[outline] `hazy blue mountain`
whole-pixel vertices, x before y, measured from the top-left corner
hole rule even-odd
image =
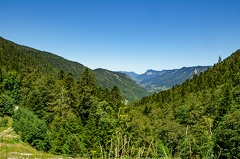
[[[194,74],[199,74],[207,69],[212,66],[195,66],[191,67],[183,67],[179,69],[165,70],[163,70],[159,71],[150,69],[145,72],[145,73],[138,75],[124,72],[136,81],[142,86],[148,89],[148,91],[155,92],[156,92],[170,88],[175,85],[183,83],[185,80],[189,78],[190,79],[192,78]]]

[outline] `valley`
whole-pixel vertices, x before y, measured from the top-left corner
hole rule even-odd
[[[0,155],[6,158],[10,157],[37,158],[53,158],[61,156],[75,158],[192,158],[239,158],[240,140],[240,50],[237,50],[225,59],[211,66],[204,66],[184,67],[180,69],[156,71],[152,69],[141,75],[126,72],[121,73],[103,69],[92,70],[82,64],[70,61],[53,54],[17,44],[0,37],[0,139],[1,143]],[[19,109],[14,111],[16,105]]]
[[[52,53],[47,52],[38,50],[28,47],[17,44],[5,39],[0,37],[0,44],[1,50],[0,55],[1,57],[0,62],[0,66],[10,70],[13,69],[22,73],[26,73],[30,71],[34,71],[38,74],[43,74],[53,76],[57,76],[60,71],[64,71],[65,73],[69,73],[73,75],[75,79],[79,79],[80,76],[84,69],[88,68],[87,67],[79,63],[67,60],[62,57],[56,55]],[[104,88],[112,88],[114,85],[120,88],[123,96],[130,102],[137,100],[145,96],[149,95],[145,88],[141,87],[134,81],[124,74],[104,69],[96,69],[92,71],[96,78],[96,82],[99,87]]]
[[[122,71],[122,73],[126,73],[129,76],[134,80],[139,83],[142,87],[146,88],[148,91],[149,92],[153,93],[158,92],[169,89],[174,86],[177,85],[181,84],[188,79],[194,78],[193,77],[194,75],[198,75],[202,72],[206,71],[209,68],[211,68],[211,66],[194,66],[192,67],[183,67],[179,69],[165,70],[160,71],[152,70],[151,69],[142,74],[137,74],[133,72],[126,72]]]

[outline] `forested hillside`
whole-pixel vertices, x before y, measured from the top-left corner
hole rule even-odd
[[[130,78],[126,74],[117,72],[113,72],[105,69],[95,69],[97,70],[93,70],[97,80],[97,85],[102,87],[103,88],[110,88],[117,84],[119,85],[117,85],[123,94],[125,98],[131,101],[135,101],[139,99],[141,98],[139,97],[144,97],[148,95],[150,95],[150,93],[147,93],[146,89],[145,89],[137,84],[135,81]]]
[[[1,44],[0,51],[4,58],[1,58],[0,77],[0,125],[8,125],[8,117],[13,119],[12,127],[20,136],[22,140],[37,149],[54,154],[62,154],[69,157],[108,158],[184,158],[240,158],[239,152],[240,146],[240,49],[226,59],[200,74],[168,90],[153,94],[129,105],[125,105],[125,101],[119,87],[103,88],[97,85],[96,75],[89,69],[84,69],[78,79],[71,73],[61,70],[53,74],[47,72],[56,68],[36,61],[36,67],[33,67],[35,63],[20,62],[24,58],[17,54],[18,51],[9,51],[9,55],[15,52],[9,60],[2,52],[19,46],[14,44],[10,44],[10,48]],[[102,69],[97,70],[109,81],[120,80],[125,83],[123,79],[124,74],[115,74],[114,78],[108,75],[112,72]]]
[[[144,141],[151,143],[151,140],[160,140],[166,147],[166,153],[176,157],[180,156],[184,158],[240,158],[240,89],[240,50],[238,50],[223,61],[215,65],[211,68],[190,80],[188,80],[181,85],[176,86],[171,89],[146,97],[142,99],[131,107],[136,112],[133,117],[134,123],[136,123],[140,129]]]
[[[126,129],[130,129],[133,127],[125,124],[126,117],[122,118],[122,115],[127,114],[128,109],[125,109],[124,102],[119,89],[115,86],[111,89],[102,89],[96,85],[94,74],[88,69],[84,70],[79,80],[75,80],[74,75],[60,71],[56,78],[46,75],[40,75],[34,71],[22,74],[14,70],[7,70],[1,67],[0,72],[0,88],[1,92],[0,97],[0,125],[7,125],[4,116],[13,116],[13,121],[12,128],[21,136],[21,140],[28,143],[32,146],[39,150],[50,152],[54,154],[63,154],[74,157],[81,156],[99,156],[105,154],[113,156],[113,150],[109,147],[116,147],[116,142],[127,132]],[[14,108],[19,108],[14,112]]]
[[[47,52],[41,51],[31,48],[25,46],[19,45],[0,37],[0,66],[10,70],[16,70],[22,74],[29,72],[34,71],[39,74],[47,74],[52,76],[56,76],[60,71],[64,71],[64,72],[73,74],[74,78],[78,79],[83,71],[86,67],[79,63],[67,60],[54,54]],[[149,95],[146,90],[133,81],[129,78],[123,74],[113,72],[107,70],[103,72],[100,68],[93,71],[96,77],[97,84],[103,88],[111,88],[115,86],[119,87],[123,94],[124,98],[130,101],[133,101],[145,96]]]
[[[62,70],[66,72],[71,73],[75,76],[79,77],[82,72],[85,68],[86,67],[76,62],[69,61],[59,56],[47,52],[41,51],[28,47],[16,44],[12,42],[0,37],[0,66],[3,67],[3,65],[6,69],[15,70],[22,73],[34,70],[35,72],[39,72],[43,74],[55,75],[60,71]]]

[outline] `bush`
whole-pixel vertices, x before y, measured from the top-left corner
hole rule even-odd
[[[16,112],[13,117],[13,127],[16,132],[20,135],[22,140],[25,142],[27,142],[32,146],[40,150],[45,150],[45,151],[50,149],[50,145],[48,132],[48,128],[45,122],[41,120],[29,110],[23,108],[19,108]]]
[[[215,131],[214,133],[214,137],[216,145],[215,148],[215,152],[221,153],[221,158],[240,158],[240,152],[239,154],[240,146],[240,111],[238,110],[234,112],[225,116],[223,119],[222,123],[221,121],[218,127]]]
[[[8,119],[9,118],[5,117],[1,119],[0,123],[0,127],[7,127],[8,121]]]
[[[13,110],[14,108],[14,100],[10,97],[7,95],[2,95],[1,97],[0,104],[0,108],[1,112],[0,115],[3,116],[5,115],[12,116],[14,112]]]

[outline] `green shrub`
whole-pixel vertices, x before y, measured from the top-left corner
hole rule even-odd
[[[8,119],[9,118],[5,117],[1,119],[0,122],[0,127],[7,127],[8,123]]]

